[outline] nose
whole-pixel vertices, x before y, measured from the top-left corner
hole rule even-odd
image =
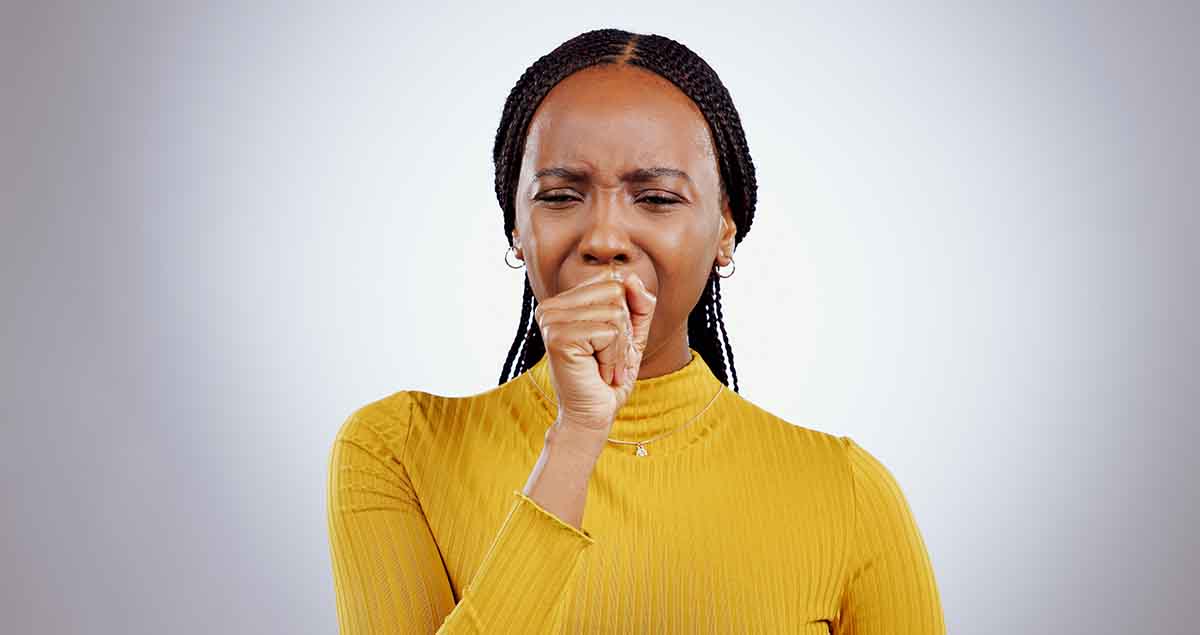
[[[614,262],[622,265],[627,264],[633,259],[634,249],[626,222],[627,211],[619,193],[614,195],[595,197],[588,216],[587,225],[579,243],[578,252],[585,263],[591,265],[604,265]]]

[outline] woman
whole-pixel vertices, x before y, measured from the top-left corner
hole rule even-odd
[[[338,615],[342,633],[944,633],[943,614],[925,545],[900,489],[884,466],[850,439],[789,424],[741,398],[723,322],[719,281],[751,224],[756,200],[756,178],[737,112],[716,73],[688,48],[665,37],[607,29],[581,34],[540,59],[525,72],[507,98],[493,151],[496,191],[512,256],[526,269],[522,319],[497,387],[465,398],[405,390],[361,407],[342,425],[331,455],[329,518]]]

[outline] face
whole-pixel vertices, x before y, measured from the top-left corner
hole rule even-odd
[[[549,92],[531,119],[515,196],[516,223],[513,233],[517,257],[524,259],[533,292],[540,302],[572,287],[614,263],[625,273],[637,273],[658,299],[647,346],[648,356],[668,342],[686,338],[686,318],[699,299],[713,265],[727,266],[731,261],[736,230],[726,198],[721,195],[717,160],[708,125],[698,107],[673,84],[653,73],[630,65],[605,65],[586,68],[567,77]]]

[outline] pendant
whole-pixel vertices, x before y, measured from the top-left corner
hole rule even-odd
[[[640,442],[636,446],[636,456],[646,456],[647,453],[644,447]]]

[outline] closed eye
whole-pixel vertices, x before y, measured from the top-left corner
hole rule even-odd
[[[651,195],[640,198],[637,202],[649,204],[653,206],[668,206],[680,204],[682,200],[663,196]],[[536,200],[552,204],[564,204],[573,201],[580,200],[576,197],[565,194],[549,194],[536,197]]]
[[[573,201],[578,200],[576,197],[565,194],[549,194],[536,197],[536,200],[542,202],[550,204],[552,206],[562,206]]]
[[[653,205],[671,205],[680,203],[681,201],[665,197],[657,196],[647,196],[640,199],[640,201],[649,203]]]

